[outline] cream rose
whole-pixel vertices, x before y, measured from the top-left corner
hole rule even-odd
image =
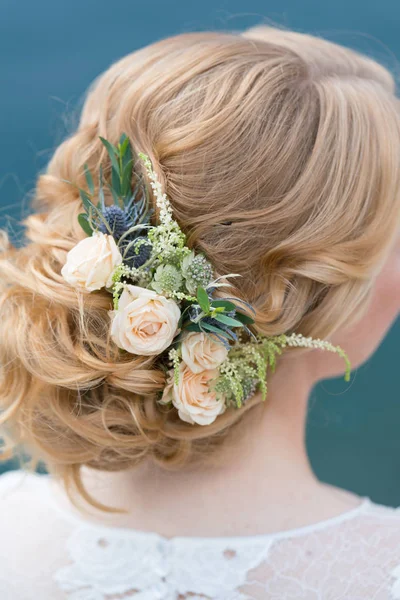
[[[74,287],[91,292],[112,285],[112,275],[116,267],[122,263],[122,258],[115,241],[112,236],[101,233],[95,233],[90,237],[86,238],[79,242],[67,255],[67,260],[61,271],[62,275],[67,282]]]
[[[219,370],[205,370],[199,373],[193,373],[183,361],[179,368],[179,383],[175,384],[173,371],[171,372],[169,381],[164,391],[161,403],[167,403],[171,401],[178,410],[179,417],[184,421],[191,424],[208,425],[215,421],[218,415],[222,414],[226,407],[223,398],[218,399],[215,392],[210,388],[211,382],[219,376]]]
[[[148,356],[160,354],[172,343],[173,339],[178,332],[178,324],[180,317],[180,309],[174,301],[158,294],[151,290],[131,285],[126,285],[119,300],[118,310],[112,312],[112,318],[111,335],[114,342],[121,348],[133,354]]]
[[[228,355],[228,349],[220,342],[216,336],[210,335],[204,333],[190,332],[184,339],[181,345],[182,357],[183,360],[193,373],[199,373],[202,371],[218,368]]]

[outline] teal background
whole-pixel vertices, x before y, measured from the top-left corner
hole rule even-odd
[[[119,57],[159,38],[183,32],[210,29],[243,29],[266,19],[279,25],[320,35],[363,51],[376,58],[398,73],[397,58],[400,54],[400,4],[398,0],[338,0],[331,2],[316,0],[245,0],[203,0],[199,3],[188,0],[156,0],[144,2],[128,0],[0,0],[0,227],[7,226],[14,238],[21,237],[17,221],[29,211],[29,200],[37,172],[44,167],[54,148],[74,126],[84,91],[93,79]],[[400,505],[400,401],[398,384],[400,325],[398,321],[371,360],[356,372],[350,385],[339,379],[325,382],[316,387],[311,396],[308,426],[308,449],[314,469],[321,479],[390,505]]]

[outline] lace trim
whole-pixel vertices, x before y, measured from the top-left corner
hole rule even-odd
[[[248,572],[256,567],[267,557],[272,541],[240,541],[240,543],[213,540],[211,546],[208,539],[187,542],[183,538],[167,540],[157,536],[132,532],[129,537],[111,532],[97,531],[91,527],[80,527],[73,532],[67,543],[67,550],[71,563],[57,571],[54,578],[60,588],[71,595],[74,600],[102,600],[131,594],[137,600],[149,599],[154,600],[176,599],[190,597],[227,599],[245,597],[238,594],[237,589],[245,583]]]
[[[52,505],[66,519],[73,522],[75,529],[68,541],[67,548],[70,564],[57,572],[54,577],[60,589],[67,593],[70,600],[119,600],[123,598],[138,600],[206,600],[210,599],[227,600],[248,600],[248,596],[239,591],[248,581],[249,572],[256,568],[265,561],[272,546],[277,540],[305,535],[348,521],[361,513],[371,502],[367,497],[355,508],[339,515],[318,523],[278,533],[249,536],[209,538],[191,537],[176,537],[168,539],[154,532],[143,532],[84,521],[79,515],[63,510],[52,497]]]

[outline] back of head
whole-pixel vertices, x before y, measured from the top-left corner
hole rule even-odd
[[[218,273],[239,273],[234,292],[256,308],[256,330],[269,335],[295,331],[323,338],[360,316],[367,305],[371,285],[383,262],[398,225],[400,178],[400,117],[392,76],[381,65],[352,51],[311,36],[261,27],[242,33],[190,33],[163,40],[127,56],[110,67],[90,88],[77,131],[58,147],[45,172],[38,181],[34,212],[26,221],[27,245],[15,250],[4,241],[0,262],[1,319],[0,326],[0,403],[10,443],[26,444],[66,478],[77,475],[82,464],[109,471],[131,467],[147,457],[173,466],[219,443],[243,413],[230,409],[206,429],[181,422],[157,403],[157,395],[165,386],[165,376],[150,357],[122,355],[109,338],[109,296],[101,292],[84,296],[67,286],[59,273],[69,250],[84,236],[76,221],[82,205],[77,190],[62,180],[69,180],[84,188],[84,163],[93,169],[108,163],[99,135],[116,142],[124,131],[135,149],[148,154],[173,206],[175,216],[192,246],[204,252]]]

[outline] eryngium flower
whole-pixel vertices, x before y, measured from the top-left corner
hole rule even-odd
[[[150,258],[152,251],[152,245],[146,238],[142,236],[135,238],[128,236],[122,241],[124,242],[121,251],[124,261],[130,268],[138,268],[144,265]],[[135,243],[131,242],[135,241]]]
[[[130,226],[129,217],[127,213],[122,209],[114,205],[106,207],[102,213],[104,218],[108,225],[112,233],[113,237],[117,240],[128,230]],[[105,223],[101,221],[99,225],[99,230],[105,234],[110,233]]]

